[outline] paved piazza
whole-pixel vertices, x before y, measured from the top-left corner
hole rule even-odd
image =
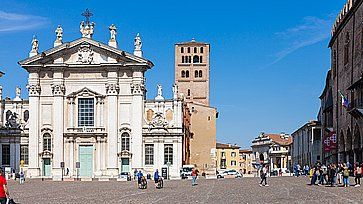
[[[301,177],[297,178],[291,177],[268,178],[270,183],[270,187],[259,187],[257,178],[228,179],[212,180],[199,179],[197,186],[191,187],[191,180],[183,180],[165,181],[163,189],[156,189],[150,181],[147,190],[137,189],[134,182],[115,182],[117,181],[101,182],[96,181],[88,182],[58,182],[33,180],[21,185],[12,181],[9,182],[10,192],[16,202],[23,203],[40,203],[44,204],[49,203],[363,203],[363,187],[335,188],[320,186],[309,186],[305,184],[309,181],[306,177]]]

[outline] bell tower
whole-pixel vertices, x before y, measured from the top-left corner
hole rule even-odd
[[[210,44],[200,42],[196,42],[194,38],[189,42],[179,43],[175,44],[175,84],[177,84],[179,88],[179,92],[183,94],[186,99],[186,102],[190,102],[199,103],[204,105],[209,106],[209,85],[210,63],[209,59],[210,53]]]

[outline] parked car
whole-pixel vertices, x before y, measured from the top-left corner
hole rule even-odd
[[[235,176],[235,178],[242,178],[242,174],[241,173],[236,171],[237,170],[228,170],[224,171],[221,173],[217,171],[217,178],[224,178],[226,176]]]

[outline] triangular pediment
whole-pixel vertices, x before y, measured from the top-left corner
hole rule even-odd
[[[94,40],[89,38],[81,38],[71,42],[65,43],[60,45],[23,60],[18,63],[24,67],[30,66],[43,65],[59,64],[72,65],[96,65],[103,64],[142,65],[151,68],[154,64],[150,61],[141,57],[136,56],[124,51],[110,46]]]
[[[83,88],[77,91],[73,92],[66,96],[69,97],[80,97],[78,96],[85,97],[102,97],[103,95],[92,90],[86,87]]]

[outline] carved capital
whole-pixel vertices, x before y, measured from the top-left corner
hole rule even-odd
[[[27,88],[29,92],[29,96],[39,96],[41,92],[41,88],[39,84],[34,84],[32,85],[27,85]]]
[[[131,89],[131,93],[134,95],[142,95],[144,92],[145,88],[144,84],[132,84],[130,85]]]
[[[51,86],[53,95],[56,96],[63,96],[65,93],[65,86],[62,84],[52,84]]]
[[[115,83],[110,83],[106,84],[106,91],[107,95],[117,95],[119,92],[119,85]]]

